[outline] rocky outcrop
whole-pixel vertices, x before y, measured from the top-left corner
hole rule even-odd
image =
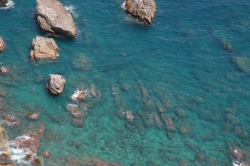
[[[49,60],[56,59],[58,56],[58,48],[54,40],[55,39],[49,38],[38,36],[32,41],[33,50],[31,50],[30,55],[32,60]]]
[[[50,38],[43,37],[39,36],[37,36],[32,42],[33,50],[30,51],[30,54],[31,60],[49,60],[56,59],[58,56],[58,48],[54,39]]]
[[[0,38],[0,52],[2,52],[5,47],[5,44],[2,38]]]
[[[58,95],[62,93],[64,88],[64,85],[66,81],[63,76],[59,75],[50,74],[50,77],[47,84],[47,87],[50,92],[51,93],[55,95]]]
[[[125,0],[124,5],[125,6],[123,6],[126,11],[130,13],[135,17],[138,18],[139,21],[144,23],[147,24],[151,24],[154,18],[154,15],[156,11],[156,6],[154,0]]]
[[[48,33],[54,35],[58,35],[62,36],[71,37],[73,38],[76,37],[76,28],[73,19],[71,15],[63,6],[58,0],[37,0],[37,8],[36,6],[37,18],[38,22],[43,30]]]

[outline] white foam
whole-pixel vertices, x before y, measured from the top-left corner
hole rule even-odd
[[[22,140],[26,140],[30,139],[30,136],[26,135],[16,137],[14,140],[9,141],[7,144],[8,150],[10,153],[10,160],[17,163],[19,165],[28,166],[32,166],[32,163],[33,159],[37,157],[37,155],[36,153],[32,153],[30,149],[26,148],[27,149],[21,148],[23,149],[19,148],[16,147],[16,143]],[[29,154],[31,155],[31,159],[27,161],[25,158],[27,154]],[[0,154],[3,153],[7,153],[9,152],[1,151],[0,150]],[[0,147],[0,148],[4,148],[2,147]]]
[[[75,7],[72,5],[68,5],[70,6],[64,6],[65,9],[73,15],[73,17],[77,18],[78,16],[78,15],[75,11]]]
[[[0,7],[1,10],[6,10],[12,8],[14,8],[15,4],[14,1],[10,0],[8,0],[7,6],[3,7]]]
[[[77,108],[79,107],[75,104],[68,104],[66,107],[67,111],[69,111],[69,112],[74,108],[78,109]]]
[[[124,1],[121,7],[122,8],[125,10],[125,1]]]

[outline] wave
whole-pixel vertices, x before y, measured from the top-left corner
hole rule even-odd
[[[14,8],[15,4],[14,1],[10,0],[8,0],[7,6],[3,7],[0,7],[1,10],[6,10],[12,8]]]
[[[78,15],[75,11],[75,7],[72,5],[68,5],[70,6],[64,6],[65,9],[72,14],[75,19],[76,17],[77,19]]]

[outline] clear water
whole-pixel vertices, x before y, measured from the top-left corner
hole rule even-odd
[[[18,115],[22,120],[22,125],[15,129],[7,128],[10,139],[17,137],[28,126],[38,123],[45,122],[46,130],[39,149],[38,156],[45,150],[51,152],[51,157],[43,163],[48,166],[69,165],[69,156],[79,161],[86,156],[95,156],[103,160],[116,162],[120,165],[128,166],[133,164],[144,165],[178,165],[182,160],[191,165],[226,165],[230,165],[233,159],[228,150],[228,144],[232,143],[245,150],[249,150],[250,132],[249,122],[250,110],[250,77],[245,73],[239,70],[231,61],[234,56],[249,57],[250,27],[250,2],[245,0],[234,1],[230,0],[191,1],[157,0],[157,12],[152,26],[144,26],[138,23],[121,9],[122,1],[113,0],[105,1],[77,0],[73,1],[61,0],[65,6],[73,5],[73,15],[78,31],[78,36],[74,39],[65,39],[55,38],[59,51],[60,56],[56,62],[40,63],[30,62],[29,55],[32,41],[37,35],[46,36],[38,26],[35,16],[36,1],[15,1],[15,7],[7,10],[0,10],[0,36],[4,38],[7,46],[4,52],[0,53],[0,64],[6,66],[10,73],[6,76],[0,76],[0,88],[7,91],[7,95],[3,96],[4,108],[2,114],[7,112]],[[67,104],[72,103],[70,97],[77,88],[81,89],[84,85],[86,89],[94,85],[102,94],[100,99],[90,98],[83,102],[93,105],[86,112],[83,128],[72,125],[72,117],[66,109]],[[55,97],[49,94],[44,86],[50,74],[62,74],[67,81],[62,95]],[[168,133],[166,129],[158,129],[152,121],[152,113],[160,116],[165,114],[172,118],[176,129],[176,133]],[[130,130],[125,119],[119,116],[119,109],[131,110],[135,118]],[[35,111],[41,114],[39,121],[33,122],[26,120],[24,114]],[[78,61],[79,57],[88,61],[83,70],[74,68],[73,63]],[[234,50],[230,52],[221,47],[221,41],[227,41]],[[180,117],[177,112],[182,108],[187,117]],[[202,160],[197,157],[199,152],[203,155]],[[164,113],[159,113],[159,108],[164,108]],[[182,134],[183,125],[187,132]]]

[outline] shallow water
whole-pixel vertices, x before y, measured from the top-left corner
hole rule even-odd
[[[4,106],[2,113],[8,112],[14,114],[18,114],[22,120],[22,124],[19,128],[13,129],[7,128],[10,140],[18,137],[27,126],[42,122],[46,123],[46,130],[39,149],[38,156],[42,158],[41,153],[46,150],[51,153],[51,157],[45,161],[43,165],[61,165],[66,163],[70,165],[67,157],[72,156],[80,160],[82,157],[92,155],[107,161],[113,161],[125,166],[135,163],[139,165],[178,165],[182,160],[191,165],[230,165],[233,159],[227,148],[229,143],[233,143],[242,148],[249,150],[249,121],[250,77],[239,69],[232,61],[232,57],[236,56],[249,57],[250,23],[250,2],[243,0],[237,1],[190,1],[186,2],[166,1],[160,0],[156,1],[157,9],[154,22],[151,26],[142,26],[121,9],[122,1],[74,1],[61,0],[65,6],[73,6],[74,18],[78,31],[78,36],[74,39],[66,39],[54,38],[59,48],[59,57],[57,61],[45,63],[30,62],[29,55],[32,41],[37,35],[46,36],[40,29],[35,18],[35,1],[29,1],[15,2],[15,7],[8,10],[0,10],[0,36],[4,38],[7,47],[0,55],[0,64],[6,66],[10,72],[7,76],[0,76],[0,88],[8,92],[3,96]],[[72,124],[72,117],[66,109],[67,104],[72,103],[70,98],[76,89],[85,90],[93,85],[100,91],[102,97],[88,98],[83,102],[92,105],[85,113],[84,127],[77,127]],[[55,97],[49,94],[45,88],[46,81],[51,73],[63,75],[67,81],[62,95]],[[172,118],[176,129],[174,133],[169,132],[163,127],[159,129],[152,119],[153,113],[161,118],[161,113]],[[131,125],[121,115],[119,111],[132,110],[134,117],[134,121]],[[35,122],[25,119],[24,114],[34,111],[40,113],[41,118]],[[221,45],[223,41],[230,43],[234,51],[224,50]],[[88,63],[80,69],[75,64],[80,60],[84,60]],[[180,113],[187,114],[183,117]],[[163,113],[158,112],[163,109]]]

